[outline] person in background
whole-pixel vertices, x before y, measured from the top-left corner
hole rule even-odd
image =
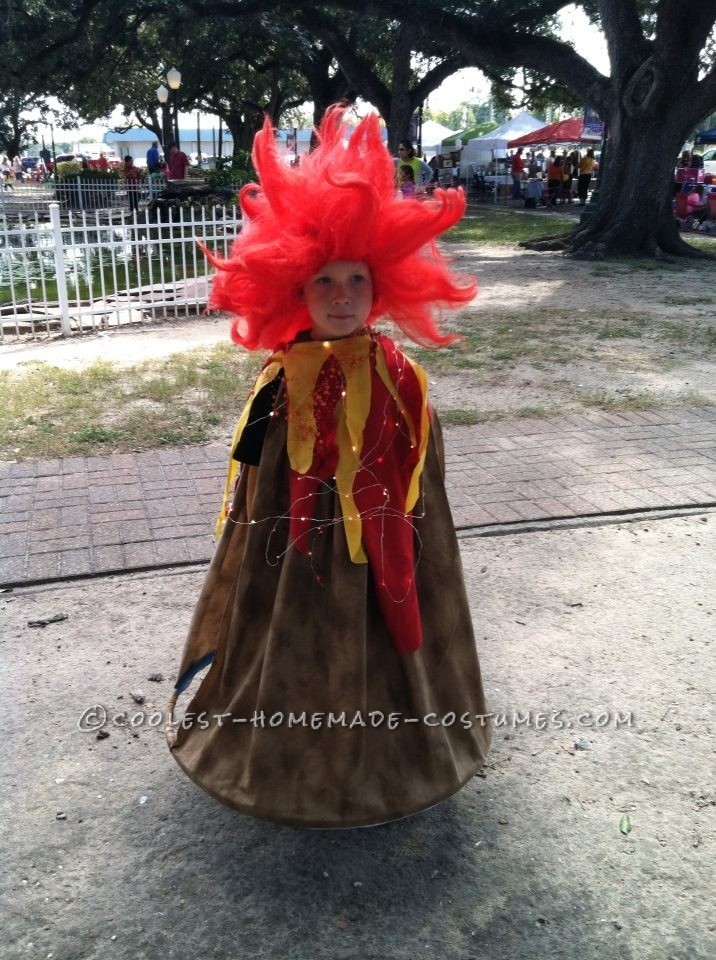
[[[522,200],[522,190],[521,185],[524,168],[524,162],[522,156],[523,148],[519,147],[512,157],[511,162],[512,190],[512,200]]]
[[[18,183],[22,183],[24,178],[24,173],[20,157],[16,155],[12,161],[12,169],[15,179]]]
[[[568,155],[565,150],[562,156],[562,174],[561,197],[561,203],[572,203],[572,165],[571,154]]]
[[[577,191],[580,205],[585,205],[587,201],[587,196],[595,165],[594,150],[589,148],[579,162],[578,173]]]
[[[12,166],[7,156],[3,155],[0,161],[0,174],[2,178],[2,182],[3,190],[14,190],[14,178]]]
[[[572,166],[572,178],[574,182],[571,186],[570,191],[572,196],[576,195],[577,182],[580,159],[580,152],[575,148],[570,155]]]
[[[140,171],[134,164],[133,158],[128,154],[125,158],[123,172],[127,190],[130,212],[138,213],[138,207]]]
[[[541,178],[531,177],[526,181],[524,207],[528,209],[536,209],[538,205],[547,205],[544,196],[544,183]]]
[[[153,172],[149,173],[149,197],[150,201],[157,198],[162,191],[165,185],[167,170],[167,165],[165,161],[160,158],[157,167]]]
[[[708,213],[708,201],[704,197],[704,189],[702,184],[690,185],[686,201],[688,215],[695,215],[697,218]]]
[[[398,165],[406,164],[410,165],[413,169],[416,192],[421,192],[424,187],[432,181],[433,175],[433,171],[428,164],[420,159],[409,140],[400,140],[398,150]],[[400,188],[398,171],[396,168],[396,182]]]
[[[150,175],[159,170],[160,154],[157,141],[153,141],[151,146],[147,152],[146,156],[147,166],[147,170]]]
[[[176,144],[172,143],[169,149],[167,178],[170,180],[184,180],[189,166],[189,158],[183,151],[178,148]]]
[[[562,157],[558,157],[551,155],[547,173],[548,189],[548,202],[550,206],[555,206],[562,189]]]
[[[108,161],[104,152],[101,152],[97,161],[96,165],[96,169],[105,172],[109,169],[109,165]]]

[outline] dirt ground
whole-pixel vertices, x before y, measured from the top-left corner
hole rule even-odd
[[[716,943],[714,857],[713,733],[714,633],[713,559],[716,549],[716,514],[463,540],[461,546],[488,697],[497,719],[487,769],[452,799],[423,814],[385,827],[339,832],[294,830],[252,820],[219,805],[184,777],[167,750],[160,728],[109,725],[106,739],[78,730],[78,718],[93,704],[147,718],[168,699],[202,571],[184,570],[23,590],[1,595],[4,725],[0,751],[3,934],[0,956],[84,960],[140,960],[245,957],[254,960],[601,960],[712,960]],[[32,629],[27,622],[62,612],[67,620]],[[140,708],[130,696],[139,689],[147,699]]]
[[[510,416],[525,411],[579,410],[604,404],[617,406],[716,402],[714,359],[716,352],[716,264],[701,261],[676,266],[646,262],[589,263],[503,246],[444,244],[458,269],[475,275],[480,286],[477,300],[456,323],[466,335],[474,330],[485,331],[486,345],[466,346],[456,362],[448,357],[438,359],[439,375],[430,375],[433,399],[440,412],[464,408]],[[126,365],[228,340],[228,320],[200,318],[73,338],[6,343],[0,350],[0,369],[13,369],[28,362],[43,361],[77,370],[100,358]]]

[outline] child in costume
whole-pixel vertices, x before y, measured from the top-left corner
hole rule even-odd
[[[388,315],[409,338],[429,346],[454,340],[438,330],[432,310],[471,301],[475,281],[451,274],[432,241],[461,217],[466,203],[461,190],[436,191],[435,200],[421,202],[396,196],[393,164],[381,141],[377,116],[364,118],[345,145],[342,108],[330,109],[320,129],[320,146],[295,169],[281,162],[269,121],[255,139],[253,158],[262,183],[241,189],[244,226],[227,261],[210,258],[217,268],[211,305],[233,313],[232,339],[248,348],[272,351],[250,395],[234,437],[220,536],[192,621],[171,707],[201,669],[211,664],[182,720],[168,729],[173,756],[188,775],[215,798],[255,817],[305,827],[348,827],[387,822],[422,810],[454,794],[482,767],[489,743],[485,703],[457,543],[445,492],[442,444],[438,420],[428,405],[426,374],[372,325]]]

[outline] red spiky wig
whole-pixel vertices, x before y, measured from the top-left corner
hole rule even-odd
[[[441,309],[468,303],[477,291],[473,277],[452,274],[433,240],[459,220],[465,209],[463,190],[436,190],[432,200],[422,201],[397,196],[393,162],[381,139],[378,117],[370,114],[358,124],[346,146],[343,119],[345,108],[336,105],[328,110],[319,130],[319,146],[296,167],[290,167],[279,157],[271,124],[268,119],[254,140],[253,159],[262,185],[247,184],[239,193],[244,225],[227,260],[208,255],[217,272],[213,284],[209,307],[233,314],[232,339],[250,349],[273,349],[311,328],[311,318],[301,296],[301,286],[325,264],[335,260],[366,261],[373,279],[374,300],[369,322],[388,315],[410,339],[427,346],[450,343],[457,338],[440,333],[435,318]]]

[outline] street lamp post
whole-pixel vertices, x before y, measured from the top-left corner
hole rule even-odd
[[[163,146],[166,154],[170,140],[173,140],[178,149],[180,145],[178,118],[178,92],[181,82],[181,73],[175,68],[171,68],[167,73],[166,79],[169,89],[162,83],[156,90],[157,97],[162,107],[162,126]],[[167,110],[167,104],[171,94],[171,109]],[[167,136],[167,128],[171,132]]]
[[[179,123],[178,118],[178,92],[181,82],[181,74],[176,68],[172,67],[167,73],[167,82],[172,93],[174,124],[174,138],[177,148],[180,149]]]
[[[171,121],[169,109],[167,106],[167,102],[169,95],[169,91],[162,83],[156,90],[157,97],[161,106],[161,112],[162,116],[161,123],[162,132],[161,137],[165,156],[168,151],[169,144],[172,138],[171,127]]]

